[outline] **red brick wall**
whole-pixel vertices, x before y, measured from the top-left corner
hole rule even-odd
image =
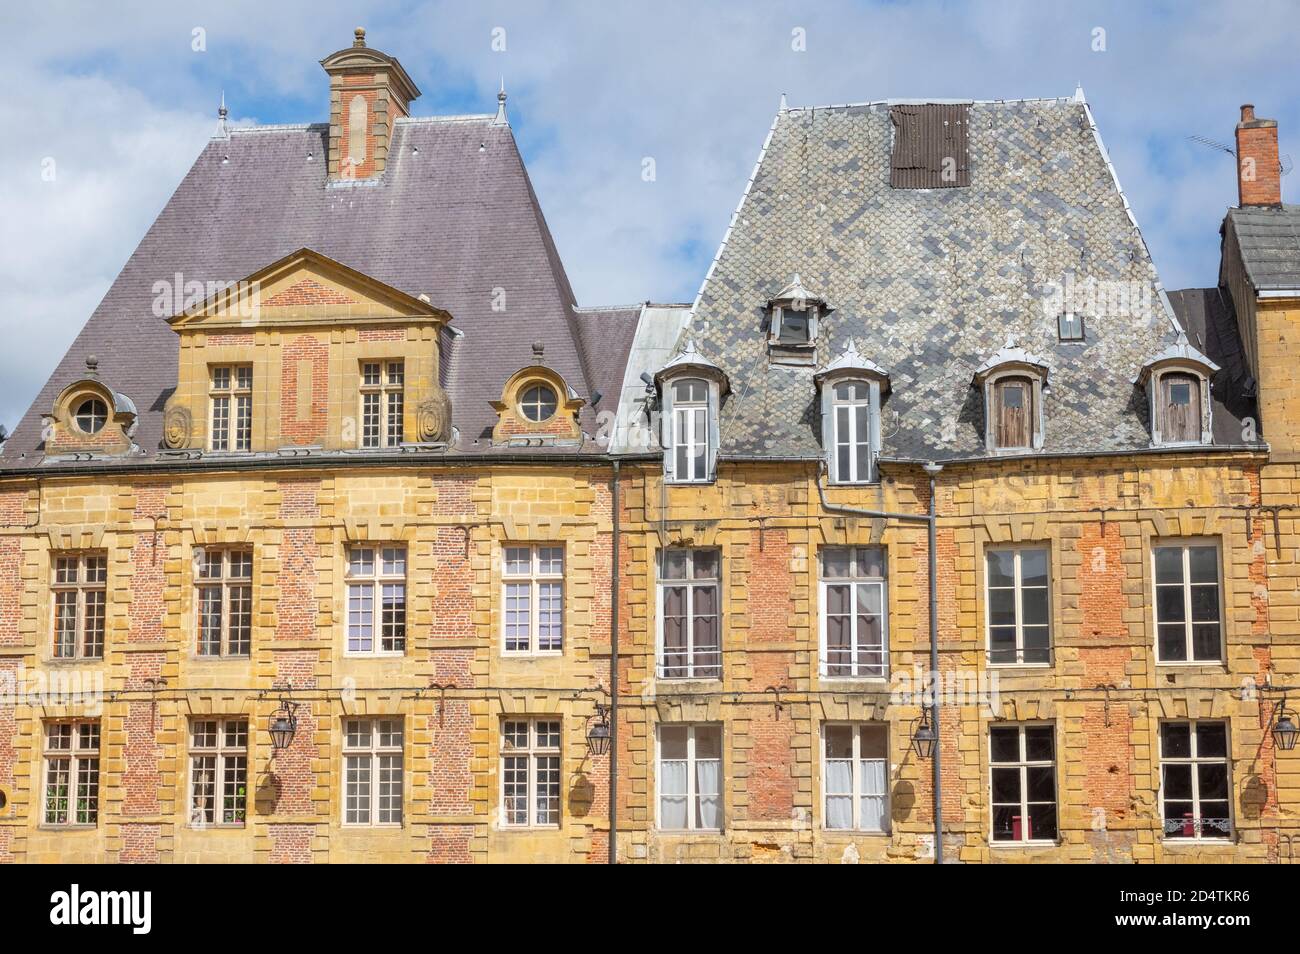
[[[286,445],[314,445],[324,443],[328,421],[329,393],[329,344],[311,335],[302,335],[289,340],[282,350],[281,380],[280,441]],[[305,418],[299,418],[299,388],[308,384],[299,380],[299,363],[304,360],[310,361],[312,370],[310,384],[310,410]]]

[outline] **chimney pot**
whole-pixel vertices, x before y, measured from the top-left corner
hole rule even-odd
[[[1240,122],[1253,122],[1255,119],[1254,108],[1254,104],[1242,104],[1240,108],[1241,111]]]

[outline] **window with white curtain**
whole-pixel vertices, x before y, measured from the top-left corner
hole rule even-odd
[[[190,823],[195,827],[218,825],[244,825],[246,814],[248,737],[248,721],[244,719],[200,719],[191,721],[190,759],[191,769]]]
[[[657,778],[659,802],[659,829],[673,831],[699,830],[719,832],[722,828],[721,774],[722,770],[722,727],[716,724],[659,725]]]
[[[829,724],[823,727],[823,765],[824,826],[828,829],[882,832],[887,831],[888,813],[888,773],[887,728],[884,724],[859,723],[855,724]]]
[[[878,547],[827,547],[821,551],[821,587],[822,676],[829,678],[883,678],[887,671],[885,550]]]
[[[672,479],[678,482],[700,482],[708,480],[709,410],[709,385],[705,380],[691,378],[672,382],[672,412],[671,431],[673,443],[672,450]]]
[[[504,651],[508,654],[535,654],[558,653],[563,649],[563,546],[510,546],[505,548],[503,561]]]
[[[834,482],[839,483],[862,483],[871,480],[872,466],[870,442],[871,401],[869,385],[864,381],[844,381],[834,385],[832,395],[834,458]]]

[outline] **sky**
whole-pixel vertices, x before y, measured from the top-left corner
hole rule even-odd
[[[499,83],[505,81],[510,120],[580,305],[693,300],[750,174],[783,92],[792,106],[839,104],[893,98],[1006,99],[1068,96],[1081,84],[1166,288],[1212,285],[1217,281],[1218,230],[1225,209],[1236,202],[1233,159],[1189,136],[1230,144],[1242,102],[1280,123],[1281,153],[1300,157],[1300,82],[1292,65],[1300,42],[1300,6],[1285,2],[874,2],[842,0],[782,4],[771,0],[616,2],[393,2],[305,0],[124,0],[116,3],[7,4],[0,21],[9,42],[0,66],[0,287],[0,424],[12,429],[211,135],[222,91],[236,124],[325,122],[329,87],[318,60],[351,43],[354,27],[366,27],[368,45],[398,58],[423,92],[411,107],[414,116],[493,112]],[[1284,200],[1292,201],[1299,175],[1283,179]]]

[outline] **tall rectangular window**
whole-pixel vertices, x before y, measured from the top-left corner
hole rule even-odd
[[[361,401],[361,448],[395,447],[402,443],[404,434],[404,361],[362,362],[360,391]]]
[[[204,549],[196,553],[197,576],[198,654],[202,656],[248,656],[251,649],[252,598],[252,555],[250,551],[234,549]]]
[[[833,415],[835,479],[836,483],[860,483],[870,481],[872,472],[872,458],[870,446],[870,427],[871,405],[869,384],[862,381],[846,381],[834,385],[831,401],[831,410]]]
[[[350,825],[396,825],[402,822],[403,800],[403,726],[401,718],[344,719],[344,823]]]
[[[1218,547],[1211,543],[1153,546],[1155,592],[1155,615],[1157,630],[1157,661],[1162,663],[1177,662],[1221,662],[1223,657]]]
[[[214,451],[249,451],[251,447],[252,401],[252,365],[221,365],[210,368],[210,449]]]
[[[661,630],[659,676],[668,679],[697,678],[717,679],[721,677],[719,551],[715,549],[666,549],[660,552],[660,575],[658,583],[658,599]]]
[[[398,654],[406,651],[406,548],[401,546],[357,546],[349,548],[347,555],[347,652],[355,654]]]
[[[53,578],[51,586],[53,601],[53,657],[63,659],[98,659],[103,657],[106,610],[106,556],[102,553],[55,555],[53,562]]]
[[[504,649],[507,653],[530,654],[557,653],[562,650],[563,630],[563,548],[559,546],[511,546],[504,549],[503,582],[504,612]]]
[[[884,678],[887,672],[886,605],[886,581],[885,550],[877,547],[828,547],[821,551],[821,590],[822,676],[830,678]]]
[[[659,801],[659,827],[664,830],[693,830],[720,831],[722,827],[721,771],[722,753],[722,729],[720,725],[660,724],[658,732],[658,756],[657,777]]]
[[[824,824],[827,829],[881,832],[887,830],[888,816],[888,776],[887,727],[882,724],[861,723],[857,724],[826,724],[823,729],[823,773]]]
[[[1026,725],[993,725],[989,731],[991,774],[992,838],[994,842],[1032,842],[1055,841],[1058,833],[1056,794],[1054,729],[1051,724],[1030,724]]]
[[[1030,664],[1048,664],[1051,660],[1050,629],[1049,556],[1047,548],[991,549],[986,551],[987,618],[989,662],[999,665]]]
[[[561,722],[553,719],[510,719],[503,722],[501,750],[502,814],[504,824],[511,827],[543,827],[556,826],[560,823],[561,757]]]
[[[673,441],[672,455],[674,480],[680,482],[699,482],[708,480],[709,416],[709,384],[702,379],[686,379],[672,382],[672,413],[671,430]]]
[[[244,825],[246,819],[247,787],[248,721],[243,719],[196,719],[191,721],[190,752],[190,824],[196,827],[219,825],[230,826]]]
[[[100,725],[98,721],[61,721],[44,723],[45,788],[43,817],[45,825],[67,827],[96,825],[98,816],[100,757]]]
[[[1230,838],[1232,830],[1230,807],[1230,769],[1227,724],[1221,721],[1180,721],[1160,723],[1161,800],[1164,836],[1169,839],[1203,839],[1220,840]]]

